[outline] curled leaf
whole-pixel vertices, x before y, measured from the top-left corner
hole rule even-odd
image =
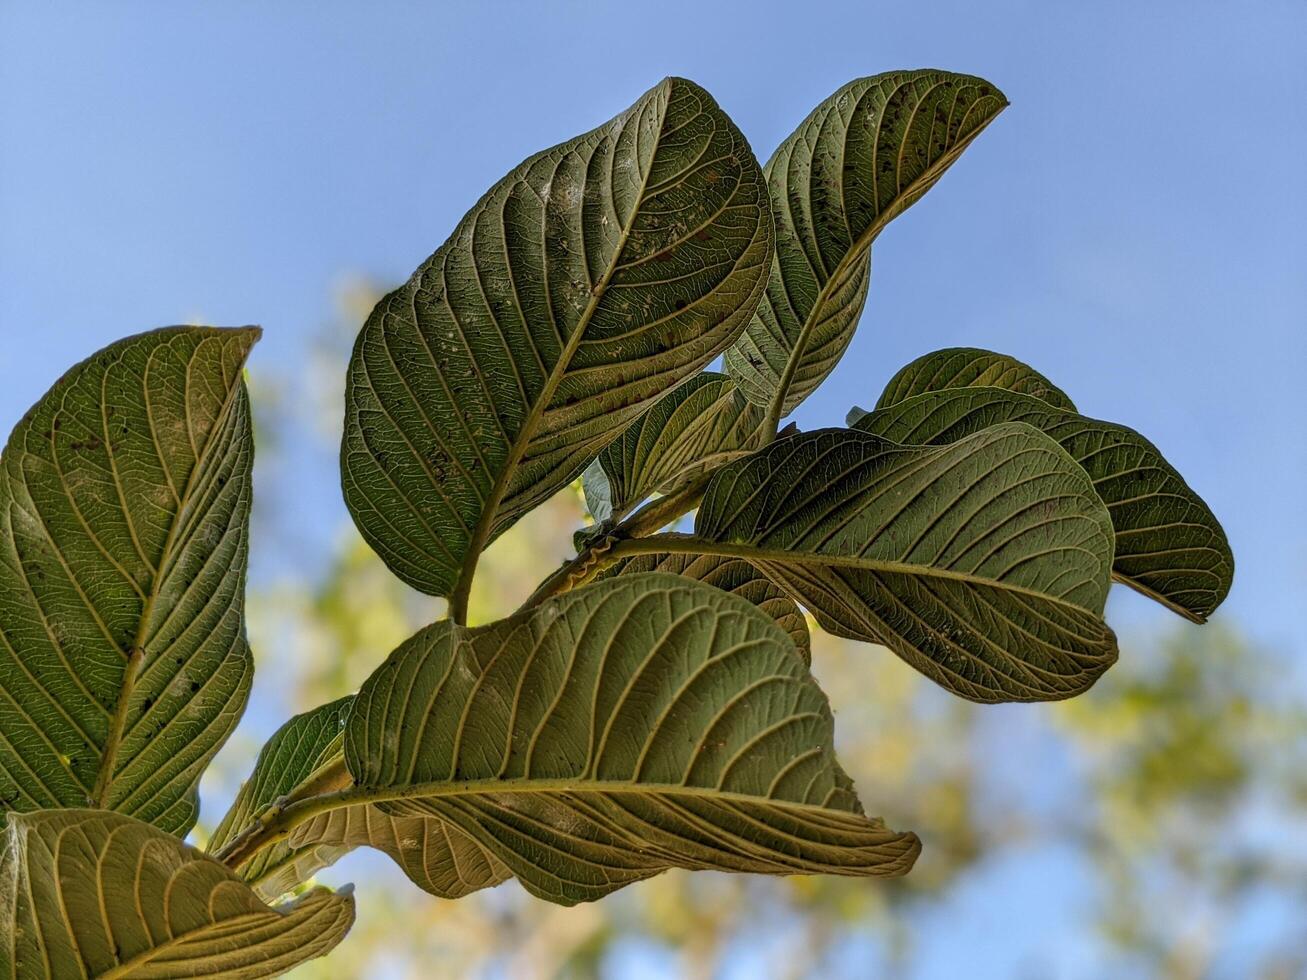
[[[243,980],[277,976],[306,961],[326,954],[343,938],[354,920],[353,898],[347,893],[316,889],[285,906],[268,907],[228,869],[175,838],[135,819],[107,811],[69,809],[8,815],[0,859],[0,927],[9,939],[0,943],[0,974],[20,980],[63,980],[72,976],[145,980],[196,978]]]
[[[358,785],[353,799],[369,799],[391,815],[436,818],[457,827],[506,866],[532,894],[563,904],[592,900],[671,867],[791,874],[898,875],[907,871],[919,850],[917,840],[866,817],[833,752],[830,708],[786,634],[748,601],[680,576],[652,573],[618,576],[545,602],[533,610],[479,630],[438,623],[399,647],[362,688],[348,726],[345,757]]]

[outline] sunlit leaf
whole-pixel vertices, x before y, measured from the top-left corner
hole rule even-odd
[[[612,578],[543,603],[529,612],[475,631],[446,622],[427,628],[396,650],[360,691],[346,734],[346,758],[362,794],[395,815],[436,817],[460,828],[505,864],[531,893],[564,904],[594,899],[671,867],[795,874],[893,875],[906,872],[919,849],[915,836],[888,831],[879,820],[867,819],[834,756],[830,707],[785,633],[750,602],[680,576],[653,573]]]
[[[528,159],[492,188],[408,282],[379,303],[358,337],[349,369],[342,462],[345,498],[361,532],[397,575],[423,592],[451,596],[458,615],[480,550],[526,512],[575,479],[590,460],[657,399],[706,365],[738,335],[762,291],[772,250],[772,225],[761,171],[744,137],[704,90],[685,80],[668,78],[608,124]]]
[[[726,369],[748,399],[780,418],[792,411],[831,372],[851,340],[867,295],[872,242],[892,219],[916,202],[1007,104],[1004,95],[983,79],[934,70],[892,72],[853,81],[822,102],[778,149],[764,169],[776,221],[776,250],[765,294],[744,334],[726,354]]]
[[[704,372],[669,393],[601,453],[584,473],[583,482],[588,509],[597,520],[619,520],[640,502],[655,493],[670,494],[703,477],[706,472],[743,455],[756,446],[765,414],[742,397],[731,380],[720,374]]]
[[[160,980],[199,978],[242,980],[275,976],[331,950],[345,935],[355,917],[352,896],[316,889],[287,905],[271,909],[225,867],[150,825],[110,811],[69,809],[9,815],[0,852],[0,931],[8,938],[0,944],[0,974],[18,980],[59,980],[84,977]]]
[[[265,899],[274,899],[301,884],[357,846],[370,846],[387,853],[419,888],[443,898],[457,898],[506,879],[510,872],[461,831],[433,818],[392,816],[366,804],[331,811],[295,828],[287,839],[260,850],[237,871]],[[343,775],[343,730],[354,699],[351,695],[290,719],[265,745],[248,780],[208,845],[209,853],[216,853],[265,813],[270,806],[292,791],[317,779],[319,791],[340,787],[322,784],[334,768]]]
[[[1223,529],[1207,505],[1149,441],[1131,429],[1053,408],[1036,397],[989,386],[925,392],[864,416],[854,427],[902,443],[943,445],[996,424],[1017,421],[1039,428],[1058,442],[1086,471],[1109,511],[1115,530],[1114,576],[1191,620],[1202,622],[1226,598],[1232,582],[1234,559]]]
[[[789,635],[805,664],[811,662],[811,641],[806,619],[802,612],[786,594],[746,560],[715,555],[665,554],[661,555],[638,555],[620,560],[597,576],[597,580],[623,575],[639,574],[654,571],[682,575],[745,598],[769,616]]]
[[[281,727],[261,750],[250,777],[242,785],[235,800],[208,842],[207,851],[213,855],[260,816],[277,800],[328,767],[341,756],[344,725],[353,697],[346,697],[292,718]],[[297,850],[281,842],[264,849],[238,869],[241,877],[255,887],[261,896],[271,900],[290,890],[339,858],[350,849],[338,841],[316,840],[312,846]]]
[[[292,847],[300,847],[324,840],[336,842],[348,848],[370,846],[389,855],[412,882],[424,891],[441,898],[456,899],[505,881],[512,874],[488,849],[450,822],[425,816],[394,816],[373,805],[361,805],[333,810],[297,827],[288,840]]]
[[[947,348],[924,355],[902,368],[888,383],[876,405],[879,410],[924,392],[973,387],[989,387],[1005,389],[1032,396],[1058,409],[1076,411],[1070,398],[1049,380],[1029,366],[1010,356],[975,348]]]
[[[0,494],[0,801],[12,810],[103,805],[182,835],[193,825],[197,812],[196,787],[203,768],[236,724],[247,696],[253,667],[243,623],[252,446],[242,367],[259,329],[172,327],[121,340],[71,369],[16,426],[3,453]]]
[[[904,447],[864,433],[838,429],[795,435],[717,472],[698,511],[694,537],[665,536],[640,542],[647,547],[745,557],[811,611],[824,628],[837,635],[884,644],[950,691],[976,701],[1045,700],[1072,696],[1088,688],[1116,658],[1115,637],[1101,620],[1113,557],[1110,517],[1082,469],[1048,436],[1022,423],[1009,423],[943,447]]]

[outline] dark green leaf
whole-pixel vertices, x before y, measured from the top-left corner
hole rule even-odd
[[[0,856],[0,960],[0,975],[20,980],[63,980],[93,976],[105,980],[179,980],[186,977],[243,980],[277,976],[308,960],[326,954],[344,937],[355,917],[351,896],[316,888],[290,904],[271,909],[225,867],[150,825],[108,811],[70,809],[9,815]]]
[[[855,428],[903,443],[942,445],[961,439],[995,424],[1014,421],[1027,423],[1050,435],[1085,469],[1110,513],[1115,531],[1114,575],[1118,579],[1195,622],[1203,622],[1228,594],[1233,577],[1233,555],[1220,524],[1202,499],[1149,441],[1129,428],[1053,408],[1036,397],[996,388],[977,387],[925,392],[864,416]]]
[[[652,573],[613,578],[544,602],[532,611],[478,630],[437,623],[401,646],[362,688],[346,733],[346,758],[363,796],[395,815],[435,817],[459,828],[505,864],[530,892],[562,904],[591,900],[671,867],[776,873],[902,874],[919,850],[916,839],[864,816],[848,779],[834,759],[830,707],[785,633],[748,601],[683,577]]]
[[[253,671],[243,620],[252,449],[248,403],[240,372],[260,330],[172,327],[121,340],[70,370],[16,427],[3,453],[0,489],[0,796],[12,810],[103,805],[181,835],[193,825],[197,811],[196,789],[202,770],[238,721]]]
[[[814,613],[821,626],[838,635],[885,644],[922,672],[955,693],[976,701],[1043,700],[1072,696],[1088,688],[1116,658],[1115,638],[1100,618],[1110,581],[1112,530],[1107,511],[1083,471],[1052,439],[1027,425],[1000,425],[945,447],[903,447],[864,433],[832,429],[792,436],[717,472],[700,506],[694,538],[664,536],[639,542],[648,549],[699,551],[746,558]]]
[[[772,246],[772,224],[760,169],[741,133],[704,90],[682,79],[667,79],[610,123],[528,159],[492,188],[409,282],[380,301],[357,339],[348,379],[342,465],[345,499],[363,535],[401,579],[428,593],[451,596],[457,618],[480,550],[522,515],[576,478],[588,462],[662,395],[707,365],[738,335],[764,287]]]
[[[670,494],[701,478],[710,470],[745,455],[757,445],[764,419],[763,412],[743,398],[732,381],[720,374],[705,371],[668,394],[605,449],[582,475],[588,508],[597,520],[619,520],[638,504],[655,493]]]
[[[1005,389],[1034,397],[1058,409],[1076,411],[1070,398],[1049,380],[1027,365],[1010,356],[975,348],[948,348],[924,355],[905,366],[889,381],[875,408],[884,408],[925,392],[974,387],[989,387]]]
[[[831,372],[851,340],[866,298],[872,242],[889,222],[917,201],[1007,104],[1004,95],[982,79],[935,70],[893,72],[853,81],[822,102],[778,149],[764,170],[776,220],[776,249],[766,293],[744,334],[726,354],[726,369],[749,400],[780,418],[792,411]]]

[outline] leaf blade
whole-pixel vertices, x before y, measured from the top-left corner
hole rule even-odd
[[[665,392],[706,365],[734,339],[762,291],[772,244],[772,226],[760,169],[741,133],[704,90],[682,79],[668,79],[607,125],[530,158],[496,185],[407,284],[381,301],[361,332],[351,361],[341,468],[347,503],[363,534],[396,574],[421,591],[452,597],[457,613],[480,550],[532,507],[571,481],[600,450]]]
[[[110,811],[70,809],[11,814],[4,829],[5,845],[0,855],[0,915],[13,943],[0,944],[0,970],[23,980],[72,976],[135,977],[163,980],[185,977],[261,978],[274,976],[330,950],[341,940],[353,921],[353,897],[317,889],[293,903],[274,909],[263,904],[223,866],[149,825]]]
[[[624,558],[600,572],[595,580],[600,581],[620,575],[659,572],[681,575],[746,599],[772,618],[790,638],[806,666],[811,664],[811,640],[805,616],[792,600],[763,573],[743,559],[710,555],[667,553]]]
[[[716,372],[703,372],[666,395],[603,450],[582,476],[588,509],[599,520],[620,520],[642,501],[655,493],[671,494],[700,478],[708,471],[746,454],[759,442],[764,414],[740,395],[733,382]]]
[[[1100,618],[1107,592],[1112,551],[1111,524],[1105,508],[1081,469],[1047,435],[1013,422],[943,448],[904,447],[875,436],[848,430],[822,430],[790,437],[718,472],[709,486],[696,520],[695,535],[676,547],[746,558],[811,611],[824,628],[839,635],[883,644],[954,694],[976,701],[1039,700],[1071,696],[1089,687],[1116,658],[1115,639]],[[669,536],[641,543],[652,550],[676,542]]]
[[[726,355],[726,370],[747,398],[778,420],[791,412],[831,372],[851,340],[865,302],[870,274],[870,245],[887,223],[918,200],[1006,105],[1006,98],[984,79],[933,70],[891,72],[850,82],[820,104],[778,149],[764,169],[777,222],[777,244],[766,292],[745,332]]]
[[[1233,582],[1234,557],[1222,528],[1209,507],[1150,442],[1134,430],[1053,407],[1030,395],[988,387],[927,391],[866,415],[854,427],[895,440],[923,444],[946,444],[994,424],[1019,420],[1050,435],[1085,469],[1111,515],[1115,532],[1113,573],[1117,580],[1156,600],[1189,620],[1201,623],[1222,603]]]
[[[921,393],[971,387],[995,387],[1031,396],[1059,409],[1075,411],[1075,406],[1069,397],[1048,379],[1034,369],[1013,357],[978,348],[948,348],[923,355],[902,368],[888,383],[876,405],[877,409],[889,407]]]
[[[244,636],[243,607],[252,454],[248,402],[240,373],[259,328],[170,327],[118,341],[70,370],[15,428],[4,451],[0,491],[0,658],[5,668],[0,712],[0,789],[17,809],[86,805],[90,800],[183,834],[195,821],[198,776],[235,724],[248,693],[253,662]]]
[[[346,738],[346,759],[360,789],[393,814],[437,816],[460,828],[497,856],[533,894],[564,904],[590,900],[672,866],[781,873],[899,874],[915,857],[918,842],[863,816],[849,782],[830,752],[830,709],[780,629],[740,598],[676,576],[653,573],[615,578],[548,601],[530,613],[476,631],[437,623],[401,646],[363,687]]]

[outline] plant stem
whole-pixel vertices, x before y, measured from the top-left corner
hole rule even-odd
[[[295,827],[319,814],[351,804],[360,793],[356,786],[292,801],[285,797],[273,804],[253,823],[214,854],[214,858],[234,870],[239,868],[263,849],[285,839]]]
[[[300,812],[303,806],[318,800],[335,796],[350,789],[353,781],[342,754],[318,769],[288,793],[275,801],[249,826],[211,856],[235,870],[245,863],[259,851],[285,837],[290,828],[279,835],[267,836],[267,829],[278,821],[288,812]]]
[[[606,535],[581,550],[576,556],[547,577],[520,608],[528,609],[551,597],[569,591],[586,582],[597,572],[613,562],[604,558],[617,542],[644,537],[653,534],[695,508],[701,500],[709,480],[705,477],[693,483],[682,490],[650,502],[619,523]]]

